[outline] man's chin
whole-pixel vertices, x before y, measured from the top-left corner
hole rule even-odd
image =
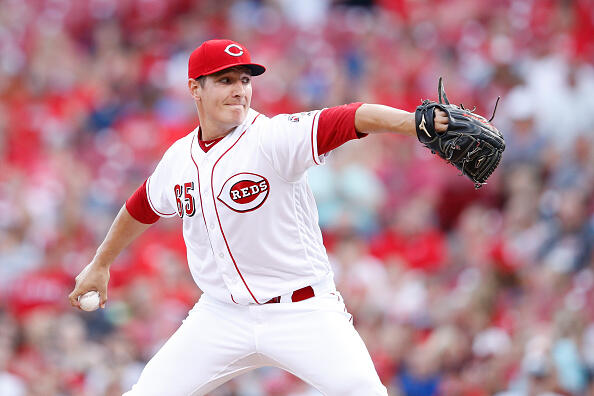
[[[228,118],[230,122],[237,126],[241,124],[245,119],[247,115],[247,111],[246,109],[242,107],[243,108],[231,108],[229,112],[229,116]]]

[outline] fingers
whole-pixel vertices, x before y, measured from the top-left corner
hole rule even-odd
[[[447,116],[447,113],[443,110],[439,108],[436,107],[434,111],[435,115],[441,116],[443,117]]]
[[[447,115],[447,113],[440,109],[436,108],[434,114],[434,122],[435,130],[438,132],[443,132],[447,131],[449,119]]]
[[[70,304],[74,307],[81,309],[80,306],[79,297],[87,293],[96,289],[83,290],[76,287],[69,295],[68,297]],[[100,307],[104,309],[108,298],[106,291],[98,291],[100,298]]]
[[[107,292],[105,291],[101,292],[99,292],[100,296],[100,306],[101,308],[105,308],[105,304],[106,304],[108,298],[107,297]]]
[[[80,310],[80,304],[78,300],[78,297],[84,293],[80,293],[76,288],[69,294],[68,298],[70,303],[73,307],[78,307]]]
[[[448,119],[437,119],[436,117],[435,122],[435,130],[438,132],[443,132],[447,131],[448,127]]]
[[[107,299],[107,289],[109,278],[109,273],[108,268],[102,267],[91,263],[84,268],[75,278],[75,286],[72,292],[68,295],[68,299],[72,307],[80,308],[79,298],[86,293],[92,291],[98,291],[100,298],[100,306],[104,309]]]

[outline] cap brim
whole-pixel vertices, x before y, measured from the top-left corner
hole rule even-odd
[[[244,66],[250,69],[252,76],[256,76],[260,75],[264,73],[266,69],[264,66],[258,64],[250,63],[238,63],[236,64],[226,65],[209,71],[209,72],[200,76],[194,77],[197,78],[204,76],[209,75],[231,68],[240,66]]]
[[[244,65],[247,66],[251,71],[252,76],[257,76],[263,74],[266,70],[267,69],[263,66],[258,64],[248,64]]]

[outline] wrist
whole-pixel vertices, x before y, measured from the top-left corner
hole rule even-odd
[[[405,133],[411,136],[417,137],[416,128],[415,114],[414,112],[412,113],[408,113],[408,117],[406,117],[404,128],[403,128]]]
[[[395,132],[411,136],[416,136],[416,131],[415,112],[412,113],[403,111],[397,115],[397,117],[393,120],[395,121],[391,128],[393,132]]]
[[[91,266],[96,268],[103,269],[109,269],[110,266],[113,260],[105,259],[107,258],[96,255],[91,262]]]

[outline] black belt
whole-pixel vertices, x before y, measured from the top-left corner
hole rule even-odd
[[[292,302],[297,302],[305,300],[315,296],[314,289],[310,286],[306,286],[306,287],[296,290],[292,294],[291,298]],[[264,304],[275,303],[280,303],[281,297],[277,296],[265,302]]]

